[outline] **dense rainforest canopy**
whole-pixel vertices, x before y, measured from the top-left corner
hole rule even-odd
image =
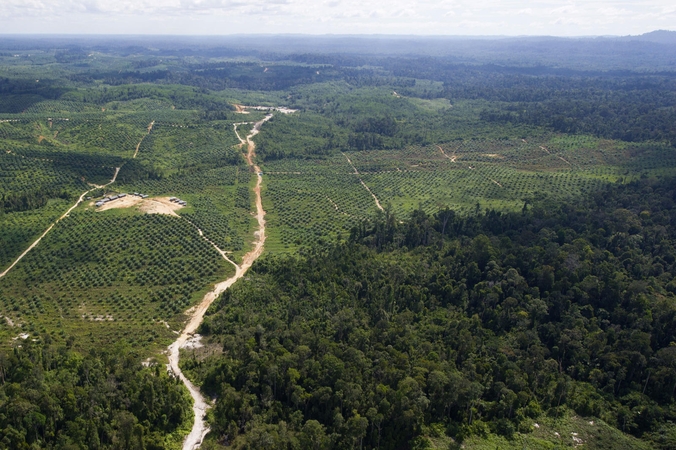
[[[419,437],[433,429],[441,429],[460,442],[468,436],[489,431],[507,436],[532,429],[533,419],[543,413],[558,415],[568,408],[585,417],[599,417],[623,431],[651,440],[659,448],[674,448],[674,428],[664,429],[675,418],[674,395],[676,388],[676,251],[674,244],[676,181],[644,180],[624,186],[615,186],[579,204],[537,203],[525,206],[521,214],[477,210],[476,216],[460,217],[446,209],[431,217],[418,210],[403,224],[390,213],[352,233],[348,241],[298,257],[268,258],[256,264],[250,280],[229,290],[211,310],[200,331],[223,345],[223,355],[184,363],[209,394],[220,398],[213,413],[213,428],[223,442],[241,448],[403,448],[425,444]]]
[[[171,440],[171,434],[185,425],[193,415],[186,398],[187,394],[178,380],[170,376],[158,365],[148,368],[140,366],[137,353],[124,346],[82,354],[66,346],[54,345],[47,334],[42,339],[28,340],[8,354],[0,354],[0,448],[16,450],[39,448],[78,449],[164,449]]]

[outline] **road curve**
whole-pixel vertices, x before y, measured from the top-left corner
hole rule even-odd
[[[188,389],[194,401],[193,409],[195,418],[192,430],[183,443],[183,450],[193,450],[199,448],[209,429],[204,419],[207,410],[210,406],[197,387],[184,376],[179,366],[179,350],[195,332],[201,323],[208,308],[216,299],[246,273],[253,263],[263,252],[266,237],[265,230],[265,212],[262,205],[261,190],[262,178],[260,168],[252,162],[255,155],[255,145],[251,138],[259,131],[261,125],[273,116],[269,114],[264,120],[257,122],[245,141],[240,138],[242,145],[247,144],[247,162],[254,170],[257,175],[257,182],[253,190],[256,197],[256,214],[258,225],[258,231],[254,233],[256,237],[254,248],[243,257],[242,264],[236,267],[235,275],[228,279],[215,285],[213,290],[206,294],[199,305],[191,312],[191,316],[186,326],[178,338],[169,348],[169,361],[172,372],[179,377]]]

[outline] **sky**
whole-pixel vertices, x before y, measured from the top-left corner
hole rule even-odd
[[[542,35],[565,36],[634,35],[660,29],[676,30],[676,2],[672,0],[591,0],[583,1],[463,0],[173,0],[0,0],[0,33],[89,34],[158,34],[181,35],[222,35],[248,33],[293,34],[402,34],[429,35]]]

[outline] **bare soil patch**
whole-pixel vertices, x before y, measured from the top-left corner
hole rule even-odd
[[[235,107],[237,113],[244,114],[250,114],[250,112],[245,110],[244,106],[237,104],[232,105]]]
[[[115,200],[107,203],[98,208],[97,211],[104,211],[112,209],[120,209],[129,208],[137,206],[139,211],[149,214],[161,214],[177,216],[176,211],[182,208],[184,206],[169,201],[169,197],[163,197],[143,199],[139,197],[129,195],[123,198]],[[94,202],[90,203],[93,207]]]
[[[148,214],[163,214],[167,215],[178,216],[175,211],[176,211],[184,207],[183,206],[169,201],[169,197],[158,197],[160,198],[145,199],[139,207],[139,210]]]
[[[97,208],[97,211],[104,211],[112,209],[129,208],[134,206],[144,201],[140,197],[132,196],[128,196],[107,203]],[[91,202],[89,206],[94,206],[95,202]]]

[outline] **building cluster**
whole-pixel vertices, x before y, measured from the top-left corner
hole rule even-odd
[[[122,193],[120,194],[111,196],[107,196],[100,200],[95,203],[95,207],[100,207],[106,204],[107,203],[126,197],[127,195],[126,193]],[[135,192],[131,195],[139,197],[144,199],[148,197],[148,195]]]
[[[170,197],[169,200],[170,201],[178,204],[182,206],[187,206],[187,202],[176,197]]]

